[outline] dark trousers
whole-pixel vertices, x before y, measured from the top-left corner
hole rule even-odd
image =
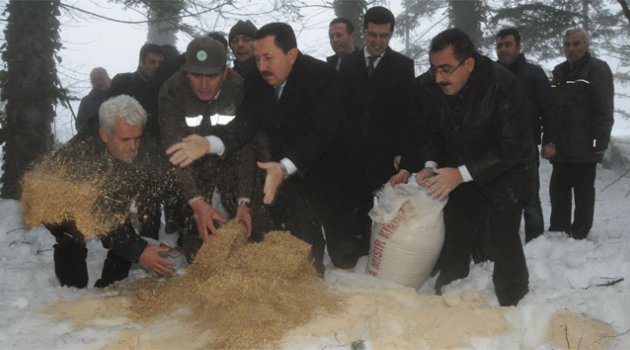
[[[54,246],[54,255],[55,273],[61,285],[70,287],[85,288],[88,282],[88,274],[86,261],[87,255],[86,245],[82,234],[78,231],[74,222],[69,221],[61,224],[45,224],[46,228],[55,236],[57,242]],[[103,267],[101,278],[95,283],[95,287],[99,288],[103,288],[115,282],[127,278],[132,263],[109,251]]]
[[[522,210],[522,206],[516,204],[503,208],[496,208],[491,206],[474,183],[463,183],[450,193],[448,202],[444,210],[445,240],[436,268],[440,273],[436,281],[436,292],[441,293],[441,288],[452,281],[467,277],[469,273],[474,237],[480,220],[486,220],[489,231],[487,236],[495,263],[493,275],[493,279],[496,294],[502,306],[515,305],[528,291],[528,272],[519,234],[520,221]]]
[[[46,228],[54,235],[57,243],[53,246],[54,250],[54,265],[57,278],[62,286],[81,288],[86,288],[88,281],[88,274],[86,261],[87,255],[87,251],[84,239],[77,229],[74,222],[65,222],[61,224],[45,224]]]
[[[334,212],[329,220],[322,220],[325,229],[326,243],[329,255],[334,266],[343,269],[353,268],[360,257],[368,254],[370,242],[370,231],[371,221],[367,213],[369,210],[359,206],[352,209],[345,208],[345,209],[340,208],[331,203],[331,207],[327,209]],[[331,202],[344,200],[340,198]]]
[[[298,179],[287,179],[281,186],[274,201],[270,207],[270,213],[274,223],[274,230],[287,230],[291,231],[292,235],[304,241],[312,246],[311,251],[311,255],[314,266],[321,275],[324,271],[323,259],[325,247],[325,243],[322,231],[322,224],[315,210],[304,196],[304,192]]]
[[[543,234],[544,230],[544,221],[541,204],[539,193],[540,187],[539,167],[540,161],[538,154],[538,148],[536,147],[536,164],[537,170],[535,174],[536,187],[529,200],[524,207],[523,216],[525,224],[525,241],[527,242]]]
[[[585,239],[593,225],[595,194],[595,190],[594,186],[596,171],[596,163],[553,163],[553,167],[549,189],[551,202],[550,231],[564,231],[576,239]],[[571,223],[572,193],[575,198],[575,207],[573,215],[573,223]]]
[[[365,245],[361,243],[360,229],[365,226],[364,217],[359,214],[358,207],[356,210],[340,218],[338,222],[334,225],[324,225],[326,237],[326,244],[328,249],[328,253],[334,266],[338,268],[347,269],[353,268],[360,257],[368,253],[369,245],[364,249]]]
[[[170,225],[172,227],[177,227],[180,232],[178,243],[179,246],[184,248],[187,259],[191,263],[203,243],[199,237],[193,211],[186,200],[181,199],[174,204],[172,211],[178,213],[179,221]],[[255,242],[259,242],[263,240],[264,234],[274,228],[274,224],[271,216],[269,207],[263,203],[263,189],[264,177],[261,172],[255,179],[253,186],[252,195],[250,199],[250,212],[252,219],[252,231],[250,239]],[[236,194],[227,191],[224,187],[217,190],[224,191],[221,195],[221,201],[228,213],[228,218],[233,218],[236,214],[238,207]],[[207,203],[212,204],[212,195],[213,189],[205,188],[206,193],[205,199]],[[214,225],[218,225],[217,221]]]

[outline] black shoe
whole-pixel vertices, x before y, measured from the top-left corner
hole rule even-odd
[[[104,288],[108,286],[117,281],[123,280],[128,277],[128,273],[131,267],[131,262],[124,259],[109,251],[102,270],[101,278],[97,280],[94,286],[96,288]]]
[[[59,243],[54,245],[54,257],[55,273],[59,281],[62,286],[81,288],[86,288],[88,281],[88,274],[86,262],[87,250],[85,246],[79,242],[68,242],[63,244]]]
[[[543,235],[542,231],[541,233],[526,233],[525,236],[525,243],[527,243],[536,238]]]
[[[512,291],[510,295],[495,290],[500,306],[516,306],[518,303],[529,291],[528,287],[525,287],[518,290]]]

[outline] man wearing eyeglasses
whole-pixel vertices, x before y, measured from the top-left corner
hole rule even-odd
[[[361,238],[360,248],[354,257],[342,258],[347,260],[347,265],[352,266],[357,258],[368,253],[369,248],[371,223],[367,214],[373,204],[373,193],[381,188],[397,170],[399,159],[404,143],[402,136],[410,120],[411,94],[415,74],[413,60],[391,49],[388,44],[394,33],[395,19],[391,11],[383,7],[378,6],[369,9],[365,14],[363,26],[365,39],[365,47],[355,51],[343,60],[339,69],[339,80],[344,98],[346,110],[349,121],[349,134],[352,141],[354,156],[358,164],[353,167],[359,171],[361,181],[362,205],[359,211],[363,221],[358,233]]]
[[[223,223],[226,219],[212,205],[212,197],[216,186],[221,192],[223,205],[227,204],[232,196],[239,197],[235,215],[238,220],[244,222],[251,234],[251,216],[249,208],[255,167],[253,152],[245,148],[239,156],[248,159],[242,162],[250,164],[249,169],[239,173],[239,185],[236,193],[228,193],[222,190],[222,180],[225,173],[225,160],[215,155],[206,155],[196,160],[182,161],[192,151],[187,146],[193,135],[209,136],[222,127],[210,118],[215,115],[234,116],[243,98],[243,80],[238,74],[234,74],[226,64],[227,60],[226,48],[216,40],[205,36],[193,39],[189,44],[185,54],[185,63],[179,71],[166,81],[160,91],[158,113],[163,146],[170,157],[171,163],[181,165],[177,172],[177,187],[187,202],[188,207],[184,208],[186,216],[192,224],[184,233],[184,247],[190,255],[195,253],[202,241],[209,239],[210,234],[216,233],[216,222]]]
[[[416,118],[418,122],[414,135],[424,135],[422,142],[409,149],[422,152],[402,154],[401,171],[389,181],[394,184],[408,181],[411,171],[419,170],[414,180],[436,198],[449,198],[444,210],[445,240],[436,268],[439,272],[435,286],[436,292],[441,293],[443,287],[451,282],[468,276],[474,237],[479,224],[488,221],[491,252],[495,261],[493,279],[499,303],[504,306],[515,305],[528,291],[528,272],[519,235],[520,219],[524,202],[532,191],[535,167],[533,144],[527,111],[527,98],[517,78],[500,65],[477,53],[469,37],[459,29],[449,29],[437,35],[431,42],[430,53],[431,69],[417,79],[416,98],[420,101]]]

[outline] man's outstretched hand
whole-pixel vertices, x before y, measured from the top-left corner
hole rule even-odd
[[[275,198],[278,189],[282,183],[284,179],[284,174],[281,166],[279,162],[258,162],[258,167],[262,169],[266,170],[266,176],[263,190],[264,194],[263,203],[268,205],[272,203]]]
[[[208,230],[212,234],[217,234],[217,230],[214,224],[213,219],[220,223],[224,223],[227,221],[226,218],[221,215],[213,208],[202,198],[198,198],[191,203],[190,204],[193,210],[199,236],[203,241],[209,240],[209,235]]]
[[[202,157],[210,151],[210,142],[205,138],[195,134],[193,134],[186,137],[180,142],[173,145],[166,150],[167,155],[170,155],[169,160],[173,165],[177,165],[181,167],[186,167],[196,160]]]

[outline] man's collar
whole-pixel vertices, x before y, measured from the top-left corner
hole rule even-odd
[[[247,65],[253,63],[255,63],[255,57],[253,56],[243,61],[240,61],[236,59],[234,61],[234,66],[240,66]]]
[[[507,65],[497,60],[497,62],[508,69],[513,72],[519,67],[523,64],[527,62],[523,53],[520,53],[515,60],[511,65]]]
[[[218,100],[220,96],[222,91],[222,86],[221,89],[220,87],[215,95],[210,101],[211,102]]]
[[[375,56],[368,52],[367,47],[367,46],[363,48],[363,51],[364,57],[366,60],[370,57]],[[376,56],[378,60],[378,58],[382,58],[387,50],[389,48],[386,48],[380,55]]]
[[[343,59],[349,57],[353,54],[359,49],[355,47],[354,48],[350,53],[349,53],[345,55],[342,55],[335,53],[334,57],[336,57],[338,59]]]
[[[567,60],[569,66],[571,70],[576,69],[574,68],[580,67],[587,61],[591,58],[590,52],[587,51],[583,57],[578,60],[574,63],[571,63]]]
[[[486,86],[490,81],[490,77],[492,73],[492,65],[498,63],[493,63],[493,61],[485,56],[476,53],[472,56],[475,60],[475,65],[467,81],[460,91],[454,96],[460,96],[463,98],[470,94],[475,94],[484,91]]]
[[[298,54],[289,74],[283,83],[277,86],[282,86],[284,87],[294,74],[298,74],[300,73],[295,73],[299,70],[303,69],[302,64],[302,62],[304,59],[302,52],[298,49]]]
[[[149,77],[146,76],[141,69],[141,68],[139,65],[136,71],[136,74],[144,81],[148,83],[149,81]]]

